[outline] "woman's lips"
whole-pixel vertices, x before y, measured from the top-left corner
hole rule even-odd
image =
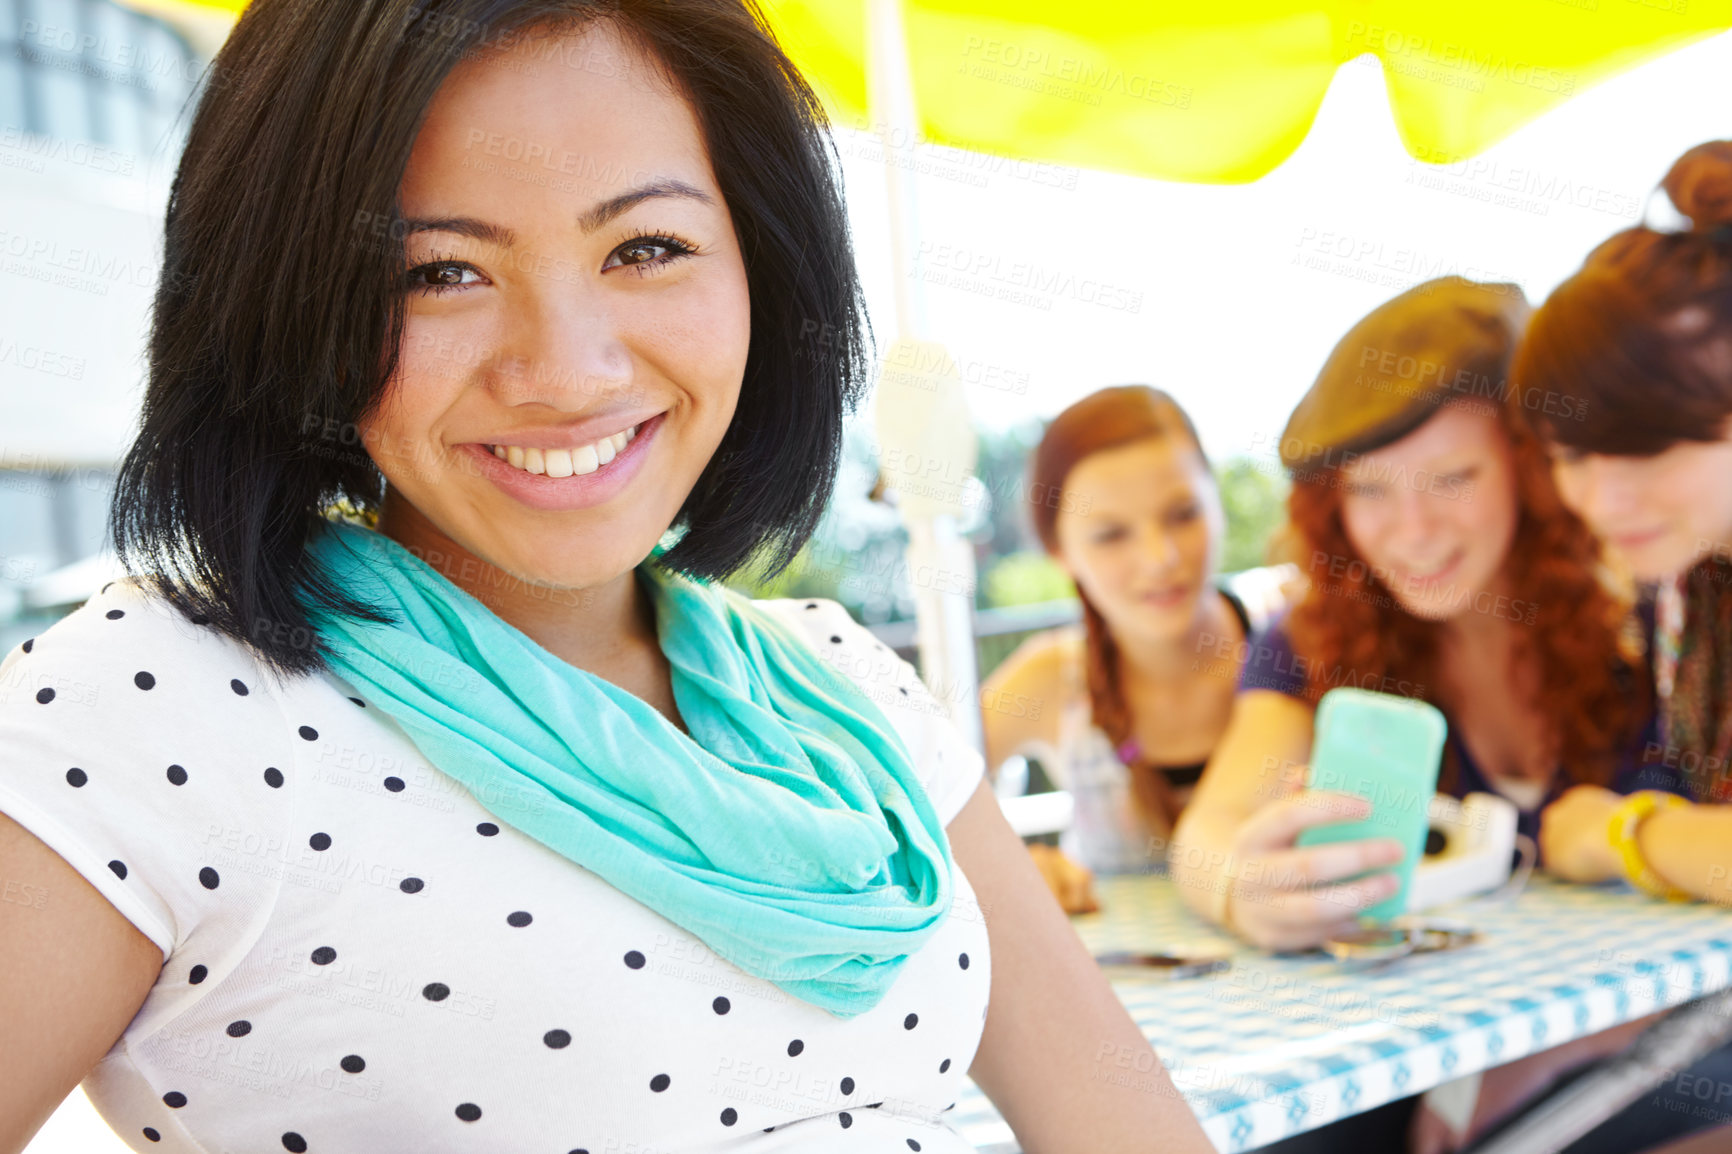
[[[478,473],[521,504],[543,511],[564,511],[601,505],[617,496],[640,470],[664,422],[665,412],[641,423],[636,436],[609,462],[588,473],[558,478],[528,472],[500,459],[483,443],[466,443],[457,447],[474,462]]]
[[[1146,604],[1159,608],[1168,609],[1183,604],[1193,591],[1193,586],[1182,586],[1140,594],[1139,599]]]
[[[1404,582],[1411,588],[1423,589],[1436,586],[1455,574],[1466,555],[1466,547],[1457,549],[1442,566],[1422,573],[1408,570],[1402,574]]]
[[[1623,551],[1632,552],[1656,543],[1666,535],[1664,527],[1637,532],[1615,535],[1609,538],[1613,545]]]

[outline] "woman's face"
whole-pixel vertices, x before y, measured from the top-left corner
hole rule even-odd
[[[607,23],[597,20],[553,53],[527,39],[459,65],[440,88],[416,140],[399,195],[406,228],[406,322],[400,364],[379,407],[360,424],[365,443],[399,499],[411,507],[391,531],[404,544],[459,548],[533,585],[587,588],[629,573],[667,529],[728,428],[739,395],[749,340],[748,288],[741,252],[692,109]]]
[[[1513,539],[1520,512],[1513,449],[1496,413],[1488,407],[1445,406],[1413,432],[1383,448],[1357,456],[1341,469],[1343,528],[1358,558],[1311,558],[1312,578],[1331,585],[1357,562],[1365,563],[1408,613],[1431,620],[1446,620],[1496,603],[1499,575]]]
[[[1149,438],[1089,455],[1076,464],[1066,476],[1055,529],[1060,560],[1115,633],[1131,634],[1157,641],[1178,641],[1197,620],[1199,602],[1215,572],[1224,522],[1216,484],[1200,454],[1181,437],[1165,436]]]
[[[1708,442],[1681,442],[1654,456],[1638,457],[1582,453],[1560,446],[1552,447],[1553,475],[1564,501],[1626,561],[1637,580],[1657,581],[1686,570],[1710,553],[1724,557],[1732,548],[1732,437]]]

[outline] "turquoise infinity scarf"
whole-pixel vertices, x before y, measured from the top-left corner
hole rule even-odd
[[[672,693],[690,737],[643,700],[554,656],[389,537],[351,522],[329,521],[309,546],[310,557],[338,587],[393,614],[398,623],[383,625],[317,611],[312,614],[335,670],[399,723],[434,766],[458,781],[490,812],[690,932],[734,965],[842,1018],[874,1006],[951,908],[951,858],[946,837],[899,736],[875,705],[788,627],[735,591],[686,578],[656,565],[660,548],[636,570],[653,593],[659,642],[672,668]]]

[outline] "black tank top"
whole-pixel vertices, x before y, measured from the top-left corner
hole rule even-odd
[[[1156,767],[1173,787],[1194,786],[1200,779],[1206,765],[1206,761],[1183,765]],[[1225,588],[1218,588],[1217,592],[1226,600],[1240,623],[1244,635],[1249,638],[1252,632],[1252,625],[1247,609],[1237,596]]]

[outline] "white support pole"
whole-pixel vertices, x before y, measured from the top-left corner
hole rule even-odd
[[[887,472],[909,535],[908,562],[916,600],[917,636],[922,678],[967,740],[984,752],[973,625],[974,562],[971,545],[959,530],[965,481],[975,465],[976,443],[960,376],[946,352],[919,340],[924,319],[924,288],[911,249],[918,234],[914,147],[920,136],[900,0],[868,0],[868,101],[882,145],[889,209],[897,339],[884,363],[897,371],[880,373],[876,399],[876,424],[881,451],[897,450],[897,460],[928,463],[918,476]],[[944,574],[945,580],[921,580],[920,574]]]
[[[884,161],[898,337],[919,339],[924,318],[923,284],[915,276],[911,248],[918,233],[917,197],[914,176],[914,147],[919,131],[901,0],[867,0],[868,106],[881,142]]]

